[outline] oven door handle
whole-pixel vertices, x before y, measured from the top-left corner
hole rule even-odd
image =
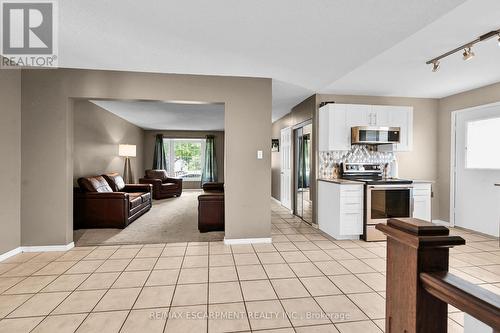
[[[403,190],[410,189],[408,190],[413,190],[413,186],[409,186],[393,185],[368,185],[368,188],[374,190],[399,190],[399,189]]]

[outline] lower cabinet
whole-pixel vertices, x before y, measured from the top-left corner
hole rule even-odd
[[[416,218],[431,222],[432,220],[431,197],[432,192],[431,183],[414,183],[413,188],[413,217]]]
[[[336,239],[359,239],[359,236],[363,234],[363,184],[341,184],[320,180],[318,183],[318,221],[319,229]]]

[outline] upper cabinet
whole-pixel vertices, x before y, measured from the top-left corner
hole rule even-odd
[[[390,106],[391,110],[390,115],[390,122],[389,126],[394,127],[400,127],[401,131],[400,144],[395,144],[394,151],[412,151],[413,147],[413,107],[397,106]]]
[[[328,104],[320,108],[319,117],[319,127],[318,131],[319,135],[319,151],[340,150],[350,150],[350,128],[348,129],[346,125],[347,121],[346,116],[347,114],[346,105]]]
[[[401,142],[394,145],[394,151],[411,151],[413,143],[413,108],[405,106],[392,106],[372,105],[350,104],[338,104],[332,103],[324,106],[319,109],[319,151],[344,150],[349,150],[351,146],[351,127],[360,126],[401,127]]]

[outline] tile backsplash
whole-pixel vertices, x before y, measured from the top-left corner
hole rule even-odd
[[[350,151],[323,151],[319,152],[319,178],[331,178],[333,177],[335,165],[343,162],[356,163],[372,163],[383,164],[390,163],[395,160],[396,157],[394,152],[381,152],[377,151],[376,146],[360,145],[352,145]]]

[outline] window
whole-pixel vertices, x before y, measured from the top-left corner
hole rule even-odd
[[[166,153],[167,165],[167,173],[173,177],[180,177],[185,181],[201,181],[201,176],[204,158],[205,148],[205,139],[164,139],[164,145]]]
[[[500,169],[500,150],[497,144],[498,138],[498,133],[500,130],[500,118],[490,118],[481,120],[471,121],[467,123],[466,143],[466,168],[473,169]]]

